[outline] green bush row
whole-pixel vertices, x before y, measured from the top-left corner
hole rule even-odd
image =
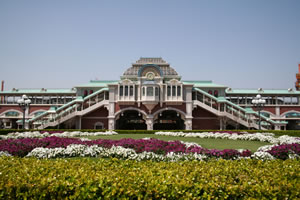
[[[285,130],[287,131],[279,130],[260,130],[262,131],[254,130],[225,130],[223,131],[242,132],[254,133],[261,132],[266,132],[273,133],[278,136],[285,135],[300,137],[300,130]],[[114,130],[120,134],[153,134],[160,130]],[[105,130],[85,129],[80,130],[76,129],[45,129],[42,131],[81,131],[90,132],[107,131]],[[161,130],[164,131],[179,132],[177,131],[185,132],[212,132],[221,131],[219,130]],[[12,132],[23,132],[24,130],[20,129],[0,129],[0,135],[5,135]],[[37,131],[35,130],[26,130],[27,131]]]
[[[117,199],[300,199],[300,160],[274,160],[270,161],[250,160],[229,161],[225,160],[216,160],[205,162],[192,161],[176,162],[172,163],[147,161],[139,162],[131,160],[119,160],[115,158],[109,159],[89,159],[85,158],[65,159],[41,160],[30,158],[22,158],[0,157],[0,199]]]

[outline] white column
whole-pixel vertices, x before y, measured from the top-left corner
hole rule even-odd
[[[118,100],[121,100],[120,93],[120,84],[118,84]]]
[[[82,117],[80,115],[78,118],[78,122],[77,127],[78,125],[77,129],[81,130],[81,125]]]
[[[190,85],[192,86],[187,86],[185,87],[186,95],[186,113],[185,120],[186,130],[192,130],[192,117],[193,119],[192,112],[193,108],[192,95],[192,87],[194,86]],[[203,96],[204,98],[204,95]]]
[[[192,119],[186,119],[185,122],[185,130],[192,130]]]
[[[223,122],[222,117],[219,118],[220,124],[220,130],[223,130]]]
[[[133,100],[135,101],[136,100],[135,95],[135,87],[137,86],[133,85]]]
[[[115,87],[113,86],[109,86],[109,105],[108,110],[109,114],[108,119],[108,129],[110,130],[114,130],[115,128],[115,115],[114,117],[115,111]],[[124,91],[124,85],[123,87],[123,93]]]
[[[126,85],[122,84],[123,88],[123,91],[122,100],[125,100],[125,86]]]
[[[148,130],[153,130],[153,117],[149,117],[146,119],[147,129]]]
[[[181,85],[181,100],[183,100],[183,85]]]
[[[138,107],[140,107],[141,95],[141,85],[140,84],[136,86],[139,88],[137,88],[138,92],[138,96],[137,99],[138,103]]]
[[[177,89],[178,85],[176,84],[175,88],[176,92],[175,90],[176,98],[176,100],[178,100],[178,96]]]
[[[167,93],[168,93],[167,89],[168,87],[166,83],[165,88],[165,101],[169,100],[167,98]]]

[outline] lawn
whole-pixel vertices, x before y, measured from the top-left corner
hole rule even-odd
[[[158,139],[167,141],[172,140],[178,140],[186,142],[193,142],[198,144],[205,148],[212,149],[217,149],[221,150],[226,149],[248,149],[252,151],[253,152],[254,152],[261,146],[267,145],[271,144],[266,142],[252,141],[235,140],[219,139],[213,139],[205,138],[207,139],[197,138],[180,137],[166,136],[162,136],[151,134],[117,134],[119,135],[105,136],[91,136],[86,138],[93,139],[109,139],[118,140],[124,138],[140,139],[145,138],[156,138]]]

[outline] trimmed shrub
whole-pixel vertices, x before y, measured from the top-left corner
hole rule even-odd
[[[43,160],[28,158],[0,157],[0,199],[114,199],[218,199],[300,199],[299,185],[300,171],[300,160],[274,160],[270,161],[248,160],[231,161],[223,160],[213,160],[208,162],[188,161],[171,163],[146,161],[140,162],[129,160],[124,161],[116,159],[65,159]]]

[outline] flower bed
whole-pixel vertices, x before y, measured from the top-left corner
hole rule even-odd
[[[90,140],[84,140],[77,138],[64,138],[54,136],[39,139],[41,138],[32,138],[16,139],[0,140],[0,151],[3,155],[8,154],[21,157],[30,156],[41,158],[74,157],[117,157],[123,159],[148,160],[167,161],[190,160],[206,160],[210,158],[236,159],[247,158],[261,159],[265,160],[278,158],[279,159],[298,158],[300,154],[300,144],[297,144],[265,146],[258,149],[258,151],[253,154],[248,150],[240,150],[240,151],[232,149],[219,150],[213,149],[206,149],[194,143],[186,143],[178,141],[164,141],[156,139],[142,139],[136,140],[132,139],[110,140],[106,139]]]
[[[15,139],[1,140],[0,143],[0,151],[7,152],[12,155],[22,157],[27,155],[45,158],[64,157],[85,156],[106,157],[107,152],[111,152],[110,149],[118,147],[123,147],[115,149],[109,156],[113,156],[119,153],[121,156],[116,156],[125,159],[129,158],[126,153],[130,152],[131,154],[142,155],[139,157],[149,157],[149,159],[156,159],[155,155],[163,155],[159,160],[167,160],[171,155],[176,158],[176,154],[180,155],[179,157],[186,155],[188,158],[192,154],[204,155],[209,157],[220,157],[226,159],[235,159],[241,156],[250,156],[252,152],[246,151],[240,152],[236,150],[211,150],[203,148],[198,145],[188,143],[188,144],[178,141],[164,141],[156,139],[144,139],[136,140],[132,139],[110,140],[102,139],[87,141],[82,141],[81,139],[73,138],[61,138],[54,136],[40,139],[36,138]],[[96,152],[92,153],[92,148]],[[146,153],[151,152],[150,155]]]
[[[275,138],[273,133],[252,133],[242,132],[238,133],[232,132],[212,132],[194,133],[174,132],[156,132],[155,135],[169,136],[184,137],[208,138],[222,139],[239,140],[259,141],[264,142],[268,142],[274,144],[285,144],[300,143],[300,137],[293,137],[285,135],[277,138]]]
[[[74,131],[70,132],[56,131],[48,131],[50,132],[44,131],[40,131],[42,132],[36,131],[32,131],[34,132],[16,132],[10,133],[6,135],[0,135],[0,139],[11,139],[30,138],[43,138],[51,136],[62,137],[74,137],[93,136],[102,136],[117,135],[118,133],[114,131],[98,132],[90,132]]]

